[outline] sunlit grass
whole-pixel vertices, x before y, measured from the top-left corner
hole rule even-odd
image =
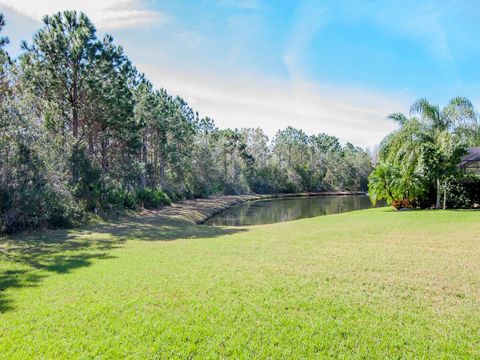
[[[249,228],[221,228],[193,225],[181,220],[171,220],[154,217],[142,220],[132,219],[74,232],[51,232],[29,237],[30,246],[21,238],[2,245],[0,259],[0,357],[24,359],[35,357],[52,358],[165,358],[176,357],[299,358],[325,356],[343,358],[409,358],[480,357],[480,211],[448,211],[394,212],[385,208]]]

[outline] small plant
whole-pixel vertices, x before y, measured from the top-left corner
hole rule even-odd
[[[144,188],[137,191],[136,194],[138,200],[144,208],[151,209],[157,208],[163,205],[170,205],[172,201],[167,194],[160,190],[155,190],[148,188]]]
[[[392,205],[395,209],[399,210],[400,209],[414,208],[414,203],[407,199],[402,199],[404,200],[393,200]]]

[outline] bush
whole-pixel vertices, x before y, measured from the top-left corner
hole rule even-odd
[[[224,194],[229,195],[237,195],[241,193],[240,189],[238,189],[237,184],[230,182],[226,182],[224,185]]]
[[[413,208],[414,206],[414,205],[411,201],[407,199],[402,199],[404,200],[393,200],[392,205],[392,206],[398,210],[398,209]]]
[[[276,167],[272,166],[268,166],[266,167],[256,168],[249,171],[247,179],[250,189],[255,193],[265,194],[278,193],[281,186],[278,184],[282,182],[284,176]]]
[[[194,198],[204,198],[209,196],[210,194],[211,196],[211,190],[204,186],[198,186],[198,184],[195,184],[193,194]]]
[[[46,198],[46,206],[44,210],[48,217],[47,220],[49,228],[68,228],[77,226],[86,221],[88,217],[86,209],[78,202],[74,198],[68,191],[64,190],[65,191],[52,191],[45,194]]]
[[[450,208],[471,208],[480,206],[480,177],[476,176],[467,176],[460,178],[451,178],[446,182],[447,200],[446,205]]]
[[[285,193],[297,193],[301,191],[301,189],[298,185],[291,181],[287,181],[284,186],[284,187],[280,189],[280,192]]]
[[[124,191],[122,195],[123,195],[123,207],[125,208],[134,210],[137,209],[138,205],[138,198],[136,192]]]
[[[32,230],[46,228],[72,227],[78,225],[86,219],[86,212],[83,206],[77,203],[70,193],[64,189],[60,188],[58,189],[53,186],[45,185],[39,192],[29,187],[17,188],[13,187],[6,189],[0,189],[0,197],[2,201],[0,208],[0,233],[11,233],[26,230]]]
[[[138,202],[137,193],[120,189],[108,188],[104,190],[104,195],[100,198],[101,206],[102,210],[108,210],[117,209],[115,210],[128,209],[135,210],[138,206]]]
[[[136,195],[139,202],[143,204],[143,208],[144,207],[148,209],[152,209],[157,208],[163,205],[170,205],[172,201],[169,196],[165,193],[159,190],[155,190],[148,188],[144,188],[137,190]]]
[[[97,166],[94,165],[87,155],[86,147],[82,145],[74,145],[71,150],[68,162],[71,177],[69,183],[71,193],[78,199],[82,201],[88,211],[96,211],[98,206],[103,207],[108,201],[103,198],[104,194],[109,192],[105,190],[105,185],[103,181],[101,181],[101,169]]]

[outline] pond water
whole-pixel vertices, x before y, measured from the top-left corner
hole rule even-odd
[[[367,195],[357,195],[355,196],[327,196],[309,197],[279,198],[246,202],[228,209],[206,221],[206,225],[229,226],[244,226],[274,223],[339,213],[370,208],[373,207]],[[377,204],[377,206],[383,206],[386,204]]]

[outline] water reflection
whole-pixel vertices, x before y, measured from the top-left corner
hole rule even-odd
[[[356,210],[371,208],[372,206],[368,196],[329,196],[327,197],[315,197],[293,198],[271,199],[251,202],[247,202],[229,209],[207,221],[206,224],[210,225],[231,226],[243,226],[265,224],[280,222],[346,212]]]

